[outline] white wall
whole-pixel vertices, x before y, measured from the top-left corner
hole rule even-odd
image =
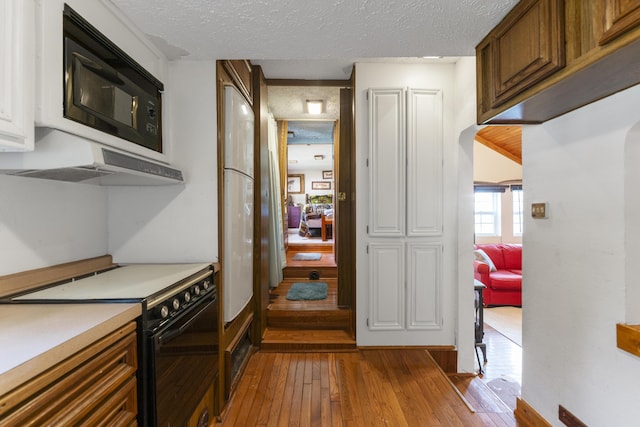
[[[625,236],[625,175],[639,163],[625,163],[625,144],[629,131],[640,119],[637,106],[640,102],[640,85],[540,125],[523,127],[523,171],[525,212],[532,202],[548,202],[549,219],[535,220],[525,216],[523,264],[523,366],[522,397],[553,425],[561,425],[557,418],[558,405],[562,404],[589,426],[637,426],[640,419],[640,359],[616,348],[616,323],[625,321],[626,286],[639,287],[637,277],[625,277],[625,259],[637,265],[637,259],[627,259],[625,251],[625,239],[637,242],[640,238],[638,227],[627,227],[637,235]],[[634,137],[627,144],[640,144],[640,138]],[[637,218],[626,218],[627,222],[637,223]]]
[[[355,106],[356,142],[356,202],[357,208],[356,229],[357,307],[356,320],[358,345],[452,345],[456,343],[457,307],[457,260],[456,246],[457,217],[447,212],[456,212],[457,194],[457,144],[453,129],[455,116],[454,95],[454,78],[456,65],[451,63],[444,64],[357,63],[356,68]],[[366,162],[368,146],[368,113],[366,93],[369,88],[391,88],[406,87],[429,89],[441,89],[443,93],[443,129],[444,183],[444,234],[442,240],[444,247],[442,277],[441,311],[443,319],[443,330],[425,331],[369,331],[366,324],[369,308],[369,292],[368,261],[366,251],[369,189]],[[472,299],[472,285],[469,296]]]
[[[168,136],[173,146],[172,155],[174,166],[183,170],[186,183],[182,185],[151,188],[129,188],[113,187],[109,189],[108,219],[109,223],[109,249],[118,263],[159,262],[209,262],[218,260],[217,161],[216,80],[215,61],[179,61],[170,63],[170,78],[166,87],[171,89],[166,95],[166,103],[171,128]]]
[[[165,106],[172,126],[168,134],[174,146],[174,165],[185,172],[186,185],[159,187],[102,187],[90,185],[0,175],[0,275],[8,274],[111,253],[115,262],[205,262],[218,260],[217,199],[217,147],[215,62],[177,62],[171,64]]]
[[[474,319],[473,264],[474,206],[473,175],[473,139],[477,131],[476,120],[476,64],[475,57],[462,57],[456,64],[454,82],[454,102],[456,115],[454,125],[454,135],[457,151],[457,155],[455,167],[457,171],[457,264],[457,325],[456,342],[458,350],[458,372],[474,372],[475,342],[473,323]],[[452,216],[454,211],[450,211]]]
[[[107,197],[105,189],[97,186],[0,175],[0,275],[4,275],[107,254],[107,232],[106,211]]]

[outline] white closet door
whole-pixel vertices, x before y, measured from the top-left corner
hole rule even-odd
[[[407,248],[408,257],[407,274],[407,329],[424,330],[442,329],[442,317],[440,311],[440,301],[441,265],[442,245],[439,241],[432,243],[408,243]]]
[[[442,153],[442,95],[440,90],[416,89],[409,89],[408,96],[407,143],[407,236],[441,236],[443,231],[442,221],[443,213],[443,176]]]
[[[368,91],[369,103],[369,157],[368,161],[370,182],[369,235],[378,237],[401,236],[405,235],[405,165],[406,153],[405,130],[406,125],[405,112],[405,89],[371,89]]]
[[[372,331],[417,331],[442,329],[441,296],[442,253],[443,213],[442,95],[441,90],[419,89],[370,89],[368,93],[369,105],[369,195],[370,199],[368,233],[370,294],[369,298],[368,329]]]
[[[370,285],[369,316],[368,321],[370,330],[404,330],[405,306],[404,288],[405,280],[405,258],[404,243],[395,243],[373,243],[369,245],[369,275]]]

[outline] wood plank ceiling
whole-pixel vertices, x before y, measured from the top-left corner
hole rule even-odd
[[[487,126],[480,130],[475,136],[475,140],[482,144],[499,153],[519,164],[522,165],[522,131],[521,126]]]

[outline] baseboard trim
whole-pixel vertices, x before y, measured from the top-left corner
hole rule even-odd
[[[617,324],[616,328],[617,336],[617,347],[634,355],[640,357],[640,325]]]
[[[358,350],[377,349],[422,349],[427,350],[442,370],[447,374],[453,374],[457,373],[457,362],[458,356],[456,347],[452,345],[430,346],[358,346]]]
[[[531,406],[525,401],[521,398],[516,398],[516,407],[514,414],[518,427],[552,427],[552,425],[546,420]]]

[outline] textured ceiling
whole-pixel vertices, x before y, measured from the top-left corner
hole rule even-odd
[[[516,4],[517,0],[257,0],[111,0],[128,16],[171,58],[183,56],[189,59],[249,59],[255,61],[291,60],[295,66],[295,78],[326,78],[343,79],[349,77],[351,64],[367,58],[441,56],[474,56],[474,48],[489,30]],[[270,67],[263,66],[266,78],[294,78],[281,75],[287,68],[277,67],[271,62],[266,62]]]
[[[270,110],[276,119],[291,120],[335,120],[339,118],[340,110],[340,89],[335,87],[283,86],[269,86],[267,98]],[[305,112],[305,104],[306,100],[323,100],[325,104],[325,111],[319,115],[312,116]]]
[[[473,56],[478,43],[519,0],[111,0],[171,59],[248,59],[261,66],[266,78],[274,79],[349,79],[355,62],[397,61],[402,62],[433,62],[423,56],[439,56],[450,62],[461,56]],[[311,118],[303,112],[304,99],[323,99],[327,101],[326,113],[313,119],[336,120],[339,113],[339,89],[304,87],[270,87],[268,96],[270,109],[277,119],[306,120]],[[290,157],[298,162],[288,166],[293,170],[303,170],[312,166],[330,170],[333,158],[332,144],[294,145]],[[318,154],[323,154],[323,161],[311,160]],[[308,132],[301,123],[299,133]]]

